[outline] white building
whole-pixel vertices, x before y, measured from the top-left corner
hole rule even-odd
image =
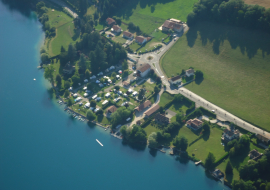
[[[172,84],[176,84],[181,83],[181,76],[179,75],[174,77],[173,77],[169,79],[169,82]]]
[[[142,77],[145,77],[150,71],[151,70],[151,66],[147,63],[145,64],[144,64],[140,67],[137,69],[137,74]]]
[[[186,76],[190,77],[190,76],[194,75],[194,70],[193,69],[190,69],[186,70]]]

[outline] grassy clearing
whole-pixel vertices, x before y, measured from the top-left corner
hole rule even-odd
[[[268,34],[256,31],[250,31],[243,29],[229,26],[219,25],[213,23],[203,22],[191,28],[187,34],[180,38],[174,46],[168,52],[163,58],[162,63],[162,67],[168,77],[181,73],[181,69],[187,69],[191,66],[204,72],[204,79],[198,82],[194,82],[186,86],[190,90],[208,100],[230,112],[238,116],[263,128],[270,130],[270,109],[268,105],[270,105],[270,80],[269,76],[270,72],[270,45],[270,35]]]
[[[161,40],[167,37],[167,34],[157,29],[157,30],[154,31],[151,35],[152,37],[158,41],[163,41]]]
[[[147,51],[151,51],[149,50],[154,49],[154,46],[156,46],[160,44],[162,45],[162,43],[157,40],[155,38],[153,39],[149,42],[145,44],[146,45],[142,47],[139,51],[143,52]]]
[[[121,33],[120,35],[113,37],[112,40],[121,44],[124,44],[127,40],[121,36],[123,35]]]
[[[168,93],[169,92],[165,92],[161,95],[159,105],[162,106],[164,106],[172,100],[173,100],[174,96],[173,95]]]
[[[170,110],[177,113],[185,113],[188,108],[188,106],[186,105],[184,105],[180,103],[176,103],[172,104],[169,108],[169,110]]]
[[[87,9],[87,13],[85,14],[89,15],[93,15],[97,9],[96,8],[93,4],[92,6],[91,6]]]
[[[75,44],[75,43],[79,36],[78,32],[75,30],[74,26],[75,25],[71,22],[63,25],[58,28],[57,29],[57,33],[55,38],[51,40],[50,47],[49,49],[50,55],[57,55],[60,53],[61,47],[62,45],[67,51],[69,43]]]
[[[144,129],[146,132],[148,137],[152,132],[156,132],[160,131],[161,133],[161,130],[154,126],[150,123],[150,124],[145,127]]]
[[[122,9],[117,12],[116,16],[121,17],[124,23],[132,22],[136,25],[139,25],[142,31],[146,33],[150,34],[157,28],[163,24],[166,19],[171,18],[181,19],[179,20],[186,21],[187,16],[192,10],[193,4],[199,0],[191,0],[187,1],[179,0],[162,0],[158,2],[154,0],[147,0],[141,1],[135,0],[137,1],[132,1],[127,3]]]
[[[233,180],[235,180],[239,179],[239,172],[238,170],[241,165],[243,165],[247,164],[249,160],[250,160],[248,155],[250,150],[256,149],[260,152],[262,153],[265,151],[259,147],[256,146],[251,143],[250,145],[250,149],[240,156],[239,156],[235,158],[228,158],[221,163],[221,164],[217,166],[217,168],[224,172],[225,172],[226,165],[229,160],[231,161],[233,168],[233,175],[227,176],[226,177],[227,181],[230,183],[232,183]]]
[[[131,50],[132,48],[133,52],[136,52],[137,49],[141,47],[141,45],[140,45],[134,41],[129,47],[130,47]]]
[[[201,138],[190,146],[189,146],[187,150],[190,155],[194,154],[196,158],[201,159],[199,160],[205,161],[206,157],[207,157],[209,152],[211,152],[215,155],[216,159],[217,160],[223,156],[226,152],[224,148],[221,144],[221,138],[223,131],[214,127],[210,129],[210,135],[203,135],[203,137]],[[193,142],[189,140],[189,143]]]

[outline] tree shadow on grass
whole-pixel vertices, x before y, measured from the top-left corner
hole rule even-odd
[[[72,36],[72,40],[75,41],[79,38],[80,34],[80,30],[76,29],[72,30],[74,31],[74,35]]]
[[[227,180],[229,184],[231,184],[233,180],[233,174],[229,174],[228,176],[226,173],[226,180]]]
[[[250,148],[245,148],[244,147],[243,152],[240,153],[240,154],[233,157],[230,157],[231,165],[232,163],[233,168],[237,168],[238,169],[243,162],[244,160],[248,155],[250,150]]]
[[[200,85],[204,79],[203,77],[198,79],[195,78],[195,83],[198,85]]]
[[[220,48],[224,41],[228,40],[232,49],[237,49],[239,46],[240,52],[241,50],[242,55],[247,55],[249,59],[253,58],[258,52],[258,50],[262,50],[262,57],[265,57],[265,55],[270,55],[270,34],[261,31],[255,30],[250,30],[234,26],[230,26],[225,24],[219,24],[214,22],[210,22],[204,21],[206,22],[200,22],[195,25],[191,27],[186,35],[187,41],[189,47],[193,47],[198,37],[200,37],[201,42],[204,47],[211,42],[213,51],[216,55],[220,55]]]

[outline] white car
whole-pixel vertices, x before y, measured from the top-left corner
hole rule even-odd
[[[215,113],[215,110],[210,110],[214,113]]]

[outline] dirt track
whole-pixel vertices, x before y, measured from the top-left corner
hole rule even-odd
[[[244,0],[245,3],[248,4],[254,5],[257,4],[266,8],[270,8],[270,0]]]

